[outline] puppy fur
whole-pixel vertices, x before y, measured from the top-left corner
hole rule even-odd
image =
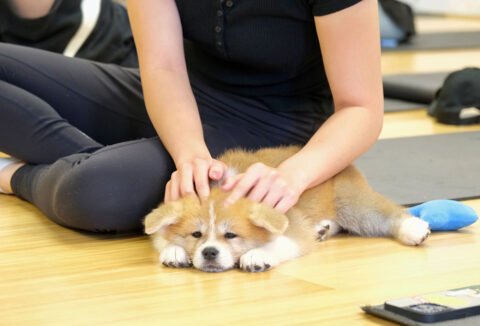
[[[192,267],[209,272],[218,272],[237,267],[249,272],[261,272],[307,253],[313,249],[317,241],[326,239],[343,230],[360,236],[371,237],[392,237],[407,245],[419,245],[428,237],[430,231],[427,223],[408,214],[405,209],[393,203],[370,188],[365,179],[353,165],[347,168],[326,182],[304,192],[296,205],[284,214],[266,206],[243,198],[225,208],[223,202],[229,194],[213,185],[210,197],[201,203],[196,196],[185,197],[177,201],[163,204],[145,217],[145,232],[151,236],[161,262],[168,267]],[[300,149],[295,146],[267,148],[252,152],[241,150],[231,150],[218,158],[229,166],[229,173],[241,173],[253,164],[264,164],[270,166],[277,166]]]

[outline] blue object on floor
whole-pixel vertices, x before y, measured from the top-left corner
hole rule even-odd
[[[457,230],[472,224],[478,219],[476,212],[470,207],[457,201],[449,200],[432,200],[416,206],[410,207],[408,210],[411,214],[429,223],[431,231],[448,231]]]

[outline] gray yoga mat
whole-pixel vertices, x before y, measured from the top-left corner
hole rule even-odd
[[[454,199],[458,200],[480,198],[480,132],[466,132],[460,133],[379,140],[374,147],[354,163],[364,173],[373,189],[402,205],[412,205],[435,199]]]
[[[395,99],[416,103],[430,104],[430,103],[434,98],[436,91],[441,88],[446,78],[451,72],[437,72],[435,73],[401,74],[386,75],[383,78],[384,93],[385,97]]]
[[[384,101],[384,111],[387,112],[394,112],[407,111],[421,109],[426,107],[427,105],[426,104],[410,102],[406,101],[389,98],[385,98]]]
[[[457,32],[446,32],[424,33],[416,34],[408,43],[400,44],[396,47],[390,48],[383,48],[383,52],[404,51],[438,50],[451,49],[461,49],[480,48],[480,31],[461,31]]]

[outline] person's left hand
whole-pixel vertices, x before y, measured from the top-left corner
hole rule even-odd
[[[233,190],[225,201],[225,205],[231,205],[240,198],[245,196],[250,199],[256,202],[263,203],[283,213],[287,212],[292,206],[294,206],[305,189],[303,177],[298,173],[286,173],[279,168],[273,168],[262,163],[255,163],[248,168],[245,172],[234,176],[227,179],[222,186],[223,190],[228,191]]]

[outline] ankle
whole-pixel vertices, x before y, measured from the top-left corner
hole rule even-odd
[[[11,180],[15,172],[20,168],[26,164],[22,162],[15,162],[6,166],[2,169],[0,171],[0,193],[8,194],[12,194],[13,192],[11,185]]]

